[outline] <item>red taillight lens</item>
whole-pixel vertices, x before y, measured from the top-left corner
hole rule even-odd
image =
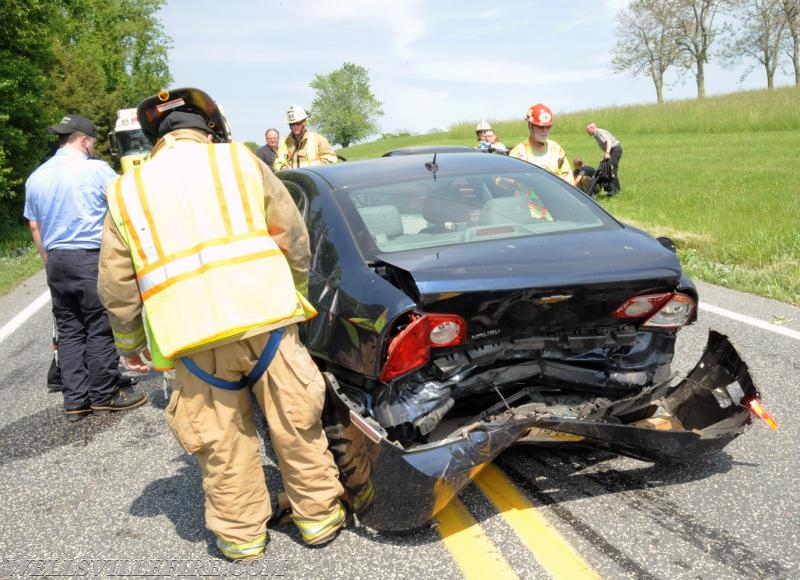
[[[396,377],[421,366],[429,359],[430,345],[428,338],[428,322],[424,316],[413,321],[396,336],[392,340],[389,346],[387,360],[380,377],[383,382]]]
[[[461,317],[453,315],[435,314],[426,314],[416,318],[397,335],[392,340],[388,349],[387,361],[380,376],[381,381],[386,381],[411,371],[423,365],[429,360],[431,347],[437,348],[453,346],[463,343],[466,332],[466,323]]]
[[[637,296],[628,300],[619,307],[612,315],[616,318],[648,318],[641,326],[645,327],[670,328],[678,328],[688,323],[694,311],[695,303],[693,299],[686,295],[678,293],[663,293]]]
[[[661,294],[653,294],[637,296],[629,299],[618,308],[613,315],[616,318],[644,318],[654,313],[671,298],[672,293],[663,293]]]

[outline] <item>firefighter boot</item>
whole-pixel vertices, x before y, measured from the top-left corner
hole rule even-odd
[[[263,554],[268,539],[268,535],[266,532],[258,538],[252,541],[239,544],[227,541],[217,536],[216,543],[217,547],[223,555],[232,560],[250,560],[258,558]]]
[[[321,521],[310,521],[293,518],[294,523],[299,529],[302,537],[305,543],[310,546],[319,546],[327,543],[333,540],[345,523],[346,517],[346,513],[341,503],[337,502],[336,509],[333,514]]]

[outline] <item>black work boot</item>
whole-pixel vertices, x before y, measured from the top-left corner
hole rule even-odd
[[[68,422],[76,422],[82,420],[91,414],[92,412],[91,408],[85,407],[85,408],[65,410],[65,415]]]
[[[148,398],[146,394],[138,391],[132,387],[122,387],[112,399],[105,403],[91,406],[92,411],[94,415],[104,415],[112,412],[132,409],[140,406],[147,402]]]

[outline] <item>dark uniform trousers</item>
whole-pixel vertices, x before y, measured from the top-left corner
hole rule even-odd
[[[63,382],[64,410],[76,410],[106,404],[117,393],[120,374],[118,369],[119,359],[107,314],[99,298],[97,290],[99,249],[55,249],[48,252],[48,259],[46,267],[47,279],[51,293],[53,313],[57,324],[59,340],[59,360]]]
[[[623,152],[620,144],[610,149],[610,161],[612,173],[612,190],[608,193],[613,193],[615,194],[621,190],[621,188],[618,176],[618,172],[619,162]]]

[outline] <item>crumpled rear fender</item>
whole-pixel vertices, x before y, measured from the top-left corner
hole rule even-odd
[[[503,403],[501,411],[482,413],[478,419],[439,441],[407,450],[387,440],[385,431],[377,422],[360,414],[359,409],[340,389],[334,377],[326,372],[327,400],[323,419],[331,450],[337,462],[348,502],[364,525],[380,531],[398,531],[416,529],[425,525],[490,462],[502,451],[513,444],[531,442],[574,442],[645,460],[664,461],[685,461],[700,458],[718,452],[744,431],[751,422],[749,401],[760,397],[745,364],[727,337],[712,331],[701,359],[687,377],[675,385],[666,383],[644,391],[640,396],[614,402],[594,403],[577,417],[558,417],[531,410],[530,405],[511,403],[510,410]]]
[[[324,421],[330,449],[335,457],[346,494],[346,500],[364,525],[380,531],[402,531],[421,528],[486,466],[502,451],[514,443],[531,428],[531,418],[511,418],[501,422],[475,424],[461,435],[409,450],[387,440],[385,431],[373,420],[364,418],[348,406],[332,376],[326,374],[328,390]]]
[[[640,397],[613,402],[593,409],[589,418],[575,419],[549,417],[540,419],[534,428],[519,441],[540,440],[542,431],[574,436],[581,444],[600,448],[646,461],[687,461],[700,459],[718,452],[739,435],[751,424],[753,416],[748,407],[749,401],[761,398],[747,367],[727,336],[711,330],[703,355],[691,372],[676,386],[663,385]],[[644,405],[650,405],[654,411],[652,415],[633,422],[626,422],[625,417]]]

